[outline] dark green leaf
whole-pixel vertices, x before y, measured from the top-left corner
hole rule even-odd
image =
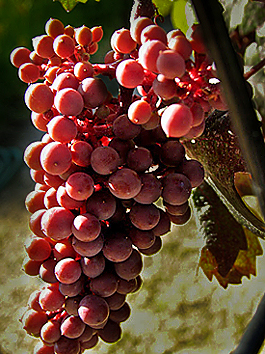
[[[62,5],[64,9],[68,12],[70,12],[79,2],[84,3],[85,3],[89,0],[53,0],[55,1],[59,1]],[[99,0],[95,0],[97,1]]]
[[[194,141],[183,142],[189,155],[202,163],[206,171],[206,178],[219,196],[239,223],[250,229],[254,233],[264,239],[265,233],[265,224],[251,212],[242,200],[235,188],[234,183],[234,175],[238,172],[246,172],[246,168],[244,160],[241,153],[237,138],[233,131],[228,113],[216,112],[207,118],[205,131],[203,135]]]

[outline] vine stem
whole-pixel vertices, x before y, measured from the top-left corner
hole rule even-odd
[[[247,80],[256,73],[263,67],[265,66],[265,58],[263,59],[257,64],[251,68],[248,72],[244,74],[244,78]]]

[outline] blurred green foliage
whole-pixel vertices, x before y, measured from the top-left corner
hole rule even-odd
[[[130,11],[132,6],[133,0],[111,0],[113,1],[104,0],[97,2],[93,0],[88,0],[86,4],[80,3],[70,12],[66,12],[60,3],[49,0],[0,0],[0,70],[1,84],[0,105],[1,109],[0,122],[0,137],[4,134],[6,126],[14,125],[14,129],[18,129],[19,125],[28,120],[29,115],[29,111],[25,106],[23,98],[27,85],[19,80],[17,73],[17,69],[11,65],[9,57],[12,50],[19,46],[24,46],[32,50],[32,45],[31,41],[33,37],[44,34],[44,27],[47,20],[51,17],[60,19],[66,25],[70,24],[76,28],[85,24],[90,27],[97,25],[102,25],[104,32],[103,40],[99,44],[99,50],[97,54],[92,57],[92,61],[102,62],[104,53],[110,49],[109,39],[113,31],[122,27],[128,27]]]

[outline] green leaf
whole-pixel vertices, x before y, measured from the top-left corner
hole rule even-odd
[[[79,2],[84,3],[85,3],[89,0],[53,0],[55,1],[59,1],[62,5],[64,9],[68,12],[70,12]],[[95,1],[99,1],[101,0],[97,0]]]
[[[240,250],[246,250],[247,246],[246,237],[242,228],[232,216],[214,191],[205,181],[204,183],[197,188],[193,193],[192,200],[194,207],[194,211],[198,220],[200,233],[205,240],[206,246],[214,257],[217,263],[217,268],[218,272],[222,277],[226,277],[233,266]]]
[[[194,11],[192,7],[187,1],[188,0],[178,0],[173,3],[173,4],[171,12],[171,20],[174,28],[177,28],[183,31],[185,34],[192,25],[192,24],[197,22],[197,20]]]
[[[171,9],[173,5],[173,4],[172,0],[153,0],[154,5],[157,7],[159,14],[165,17],[166,16],[170,14]]]

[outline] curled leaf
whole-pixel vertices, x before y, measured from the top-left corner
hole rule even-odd
[[[238,172],[244,173],[247,172],[246,165],[241,153],[237,137],[234,133],[231,124],[230,118],[228,113],[217,111],[206,119],[206,126],[204,134],[195,140],[183,142],[190,157],[197,159],[202,163],[206,171],[206,179],[238,222],[248,228],[257,235],[263,238],[265,237],[265,223],[250,210],[243,201],[234,184],[234,178]]]

